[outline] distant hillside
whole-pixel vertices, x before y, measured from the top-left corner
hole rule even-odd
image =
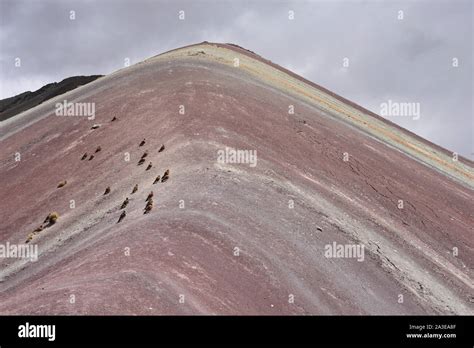
[[[12,97],[0,100],[0,121],[3,121],[11,117],[40,104],[49,99],[67,92],[80,86],[86,84],[95,80],[104,75],[93,75],[91,76],[75,76],[67,78],[58,83],[58,82],[51,83],[46,85],[34,92],[28,91]]]

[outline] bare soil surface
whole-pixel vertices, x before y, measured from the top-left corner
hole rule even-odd
[[[171,51],[87,84],[7,120],[0,127],[0,243],[22,244],[50,212],[59,212],[59,221],[35,234],[28,245],[39,245],[38,261],[0,257],[0,314],[454,314],[474,314],[473,281],[474,245],[473,166],[468,160],[451,161],[449,152],[407,132],[245,50],[231,45],[205,43]],[[55,116],[55,103],[66,99],[71,102],[90,102],[96,105],[95,120],[77,116]],[[257,151],[257,164],[218,162],[218,152],[227,148]],[[364,258],[326,258],[325,247],[331,245],[364,245]],[[145,215],[146,198],[153,190],[153,208]],[[168,180],[153,182],[168,169]],[[137,164],[146,151],[145,164]],[[120,209],[126,197],[129,201],[124,209]],[[123,211],[127,214],[117,223]]]

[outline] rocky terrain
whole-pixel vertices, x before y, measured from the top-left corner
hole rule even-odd
[[[38,245],[38,261],[16,258],[0,258],[0,314],[7,314],[369,314],[474,314],[474,292],[473,277],[474,249],[473,163],[461,157],[454,159],[451,153],[288,71],[237,45],[204,43],[169,51],[50,99],[0,124],[0,243]],[[55,104],[67,99],[71,103],[95,103],[95,118],[55,115]],[[337,246],[350,246],[342,255],[327,252]],[[351,246],[363,248],[364,254],[347,254]],[[233,149],[247,155],[238,160],[232,156]]]

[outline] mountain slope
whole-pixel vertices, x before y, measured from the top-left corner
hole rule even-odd
[[[40,255],[37,262],[13,259],[1,260],[0,313],[71,314],[376,314],[473,313],[473,164],[464,158],[454,163],[448,152],[235,45],[203,43],[174,50],[119,71],[46,102],[7,121],[1,126],[0,167],[0,195],[9,199],[1,201],[0,243],[23,243],[49,212],[58,211],[59,221],[35,235],[30,243],[39,247]],[[55,104],[66,98],[71,102],[88,102],[96,104],[96,118],[54,116]],[[257,151],[257,163],[220,163],[218,155],[227,148]],[[365,258],[327,258],[326,247],[333,245],[364,245]],[[154,209],[143,215],[149,192],[153,191]],[[124,220],[117,224],[125,197],[129,199]],[[167,182],[152,183],[169,168],[170,174]],[[144,165],[137,164],[146,150],[148,154]],[[21,153],[21,162],[13,160],[16,152]],[[62,180],[68,181],[64,187],[56,188]]]

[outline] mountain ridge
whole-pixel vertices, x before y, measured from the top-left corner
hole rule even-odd
[[[104,75],[93,75],[89,76],[74,76],[66,78],[59,82],[54,82],[47,84],[35,91],[26,91],[17,95],[0,100],[0,122],[12,117],[22,112],[32,108],[54,97],[65,93],[80,86],[95,80],[103,76]]]

